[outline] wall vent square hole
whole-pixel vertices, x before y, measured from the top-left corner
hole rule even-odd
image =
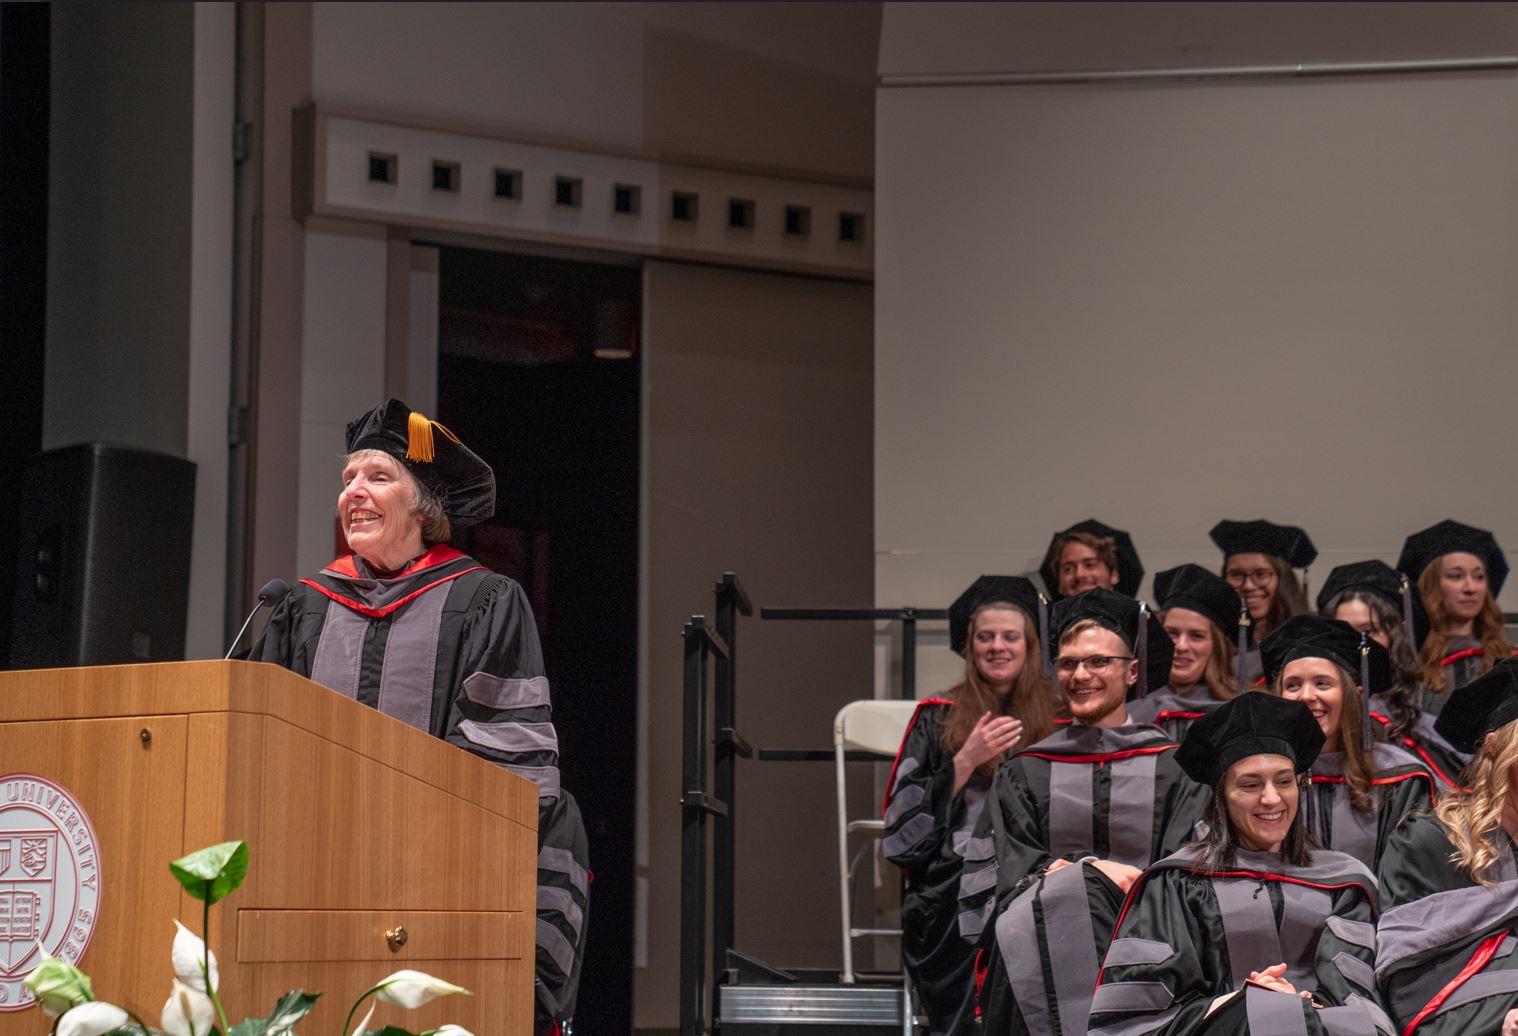
[[[397,182],[398,159],[397,155],[390,153],[369,152],[368,157],[368,178],[369,182],[388,183],[393,184]]]
[[[522,174],[520,170],[499,168],[494,169],[494,196],[498,198],[511,199],[517,199],[521,198],[522,182]]]
[[[753,229],[755,222],[755,202],[750,199],[730,198],[728,204],[728,227],[736,229]]]
[[[580,177],[556,176],[554,182],[554,202],[556,206],[576,208],[581,207],[583,182]]]
[[[675,221],[688,222],[695,222],[698,218],[698,194],[690,192],[674,191],[671,195],[671,203],[670,218]]]
[[[613,212],[621,214],[635,215],[639,213],[641,205],[641,188],[635,185],[631,185],[618,183],[613,186]]]
[[[839,227],[838,234],[840,242],[862,243],[865,235],[865,217],[862,213],[840,212],[839,217]]]
[[[458,163],[439,160],[432,160],[432,186],[435,191],[458,192],[460,183],[460,167]]]
[[[788,236],[808,236],[811,228],[811,211],[809,207],[804,206],[786,205],[784,216],[784,233]]]

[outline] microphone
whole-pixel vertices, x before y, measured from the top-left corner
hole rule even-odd
[[[260,609],[273,604],[288,593],[289,589],[287,583],[277,577],[269,581],[259,590],[255,606],[250,612],[225,655],[223,660],[229,660],[237,645]]]

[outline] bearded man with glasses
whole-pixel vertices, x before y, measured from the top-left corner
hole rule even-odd
[[[1141,602],[1107,589],[1093,589],[1058,603],[1051,614],[1051,640],[1057,644],[1054,666],[1072,723],[1000,765],[966,854],[960,889],[962,918],[984,921],[977,974],[985,976],[978,994],[985,1033],[1085,1033],[1100,960],[1127,892],[1143,869],[1189,842],[1210,791],[1192,781],[1174,761],[1175,744],[1161,728],[1128,720],[1127,697],[1163,685],[1171,664],[1172,641]]]

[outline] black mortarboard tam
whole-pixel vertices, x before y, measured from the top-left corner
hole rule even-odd
[[[1479,748],[1485,736],[1518,719],[1518,658],[1501,659],[1486,673],[1451,693],[1435,721],[1435,730],[1459,751],[1473,755]]]
[[[397,459],[421,482],[441,496],[449,523],[456,528],[472,526],[491,517],[495,510],[495,481],[492,469],[459,441],[451,431],[395,399],[391,399],[348,424],[346,432],[346,449],[348,453],[369,449],[381,451]]]
[[[1493,595],[1499,594],[1507,576],[1509,568],[1505,555],[1491,532],[1447,519],[1407,537],[1396,566],[1416,581],[1430,563],[1448,553],[1459,552],[1469,553],[1481,558],[1486,570],[1489,588]]]
[[[1401,610],[1403,625],[1415,646],[1420,648],[1429,631],[1429,621],[1420,596],[1412,592],[1410,579],[1405,573],[1397,571],[1379,560],[1367,560],[1338,566],[1331,571],[1319,592],[1316,601],[1319,612],[1325,614],[1330,603],[1341,594],[1353,592],[1366,592],[1380,597]]]
[[[1263,639],[1260,648],[1268,685],[1275,686],[1285,666],[1292,661],[1305,658],[1321,658],[1335,663],[1350,674],[1361,687],[1362,730],[1364,747],[1370,747],[1371,725],[1368,714],[1370,697],[1388,691],[1392,684],[1392,667],[1390,655],[1383,646],[1345,622],[1316,615],[1300,615],[1290,619]]]
[[[1197,565],[1185,564],[1157,574],[1154,579],[1155,595],[1162,611],[1175,607],[1187,608],[1207,618],[1227,636],[1237,637],[1237,650],[1241,659],[1246,648],[1251,620],[1242,598],[1236,590],[1221,577]],[[1238,664],[1239,691],[1243,693],[1244,667]]]
[[[1198,719],[1190,726],[1175,753],[1175,761],[1192,780],[1214,788],[1231,765],[1250,756],[1265,754],[1283,756],[1291,760],[1296,774],[1307,771],[1321,751],[1325,738],[1319,724],[1304,704],[1262,693],[1245,693],[1232,699]]]
[[[1069,533],[1084,533],[1113,540],[1117,557],[1117,591],[1132,597],[1137,594],[1144,572],[1139,556],[1129,533],[1109,526],[1093,518],[1076,523],[1052,537],[1040,570],[1042,578],[1051,598],[1056,601],[1061,599],[1057,567],[1056,547],[1061,537]]]
[[[1294,568],[1304,569],[1311,565],[1318,553],[1308,535],[1299,527],[1278,525],[1262,519],[1249,521],[1222,520],[1213,527],[1209,535],[1226,558],[1237,554],[1260,553],[1281,558]]]
[[[1051,611],[1049,649],[1051,657],[1057,655],[1059,641],[1065,631],[1080,621],[1089,619],[1118,634],[1139,663],[1135,697],[1142,697],[1151,689],[1164,686],[1168,680],[1173,661],[1173,645],[1160,624],[1143,602],[1118,592],[1095,588],[1055,603]]]
[[[1037,624],[1036,636],[1042,646],[1046,644],[1048,623],[1047,600],[1027,578],[1013,576],[981,575],[949,607],[949,628],[951,649],[962,657],[965,653],[971,620],[977,609],[990,603],[1008,603],[1018,608]],[[1047,672],[1047,649],[1041,647],[1041,663]]]

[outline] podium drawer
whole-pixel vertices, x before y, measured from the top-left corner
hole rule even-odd
[[[481,960],[532,959],[534,952],[534,918],[514,911],[354,911],[245,909],[237,911],[237,961],[244,963],[356,961]],[[386,935],[399,927],[405,930],[404,944],[396,946]]]

